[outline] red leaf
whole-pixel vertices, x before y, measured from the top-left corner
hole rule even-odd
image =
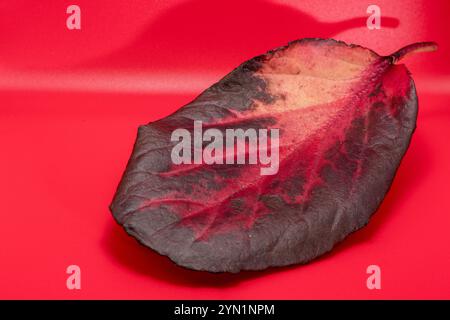
[[[215,272],[263,269],[267,267],[304,263],[328,251],[348,234],[364,226],[381,202],[391,183],[398,166],[408,146],[416,124],[417,100],[414,84],[405,66],[394,63],[410,52],[435,50],[434,43],[420,43],[405,47],[392,55],[384,57],[362,47],[332,40],[302,39],[247,61],[200,95],[195,100],[168,117],[140,127],[134,150],[111,207],[115,219],[133,236],[143,244],[169,257],[178,264],[189,268]],[[175,143],[170,140],[174,129],[184,128],[193,134],[194,120],[203,121],[203,128],[217,128],[225,135],[229,128],[279,129],[279,166],[277,174],[261,175],[262,164],[174,164],[170,156]],[[225,156],[235,150],[225,149]]]

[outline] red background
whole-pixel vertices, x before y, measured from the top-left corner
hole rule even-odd
[[[99,298],[163,299],[168,298],[240,299],[367,298],[371,299],[416,298],[450,298],[450,200],[448,186],[450,179],[450,63],[448,26],[450,3],[445,1],[376,1],[382,12],[382,30],[368,30],[365,26],[366,10],[371,1],[305,1],[283,0],[272,1],[202,0],[148,1],[77,0],[73,1],[0,1],[0,298],[84,299]],[[440,51],[415,56],[405,60],[416,82],[419,99],[418,127],[389,194],[367,227],[350,236],[330,253],[307,265],[272,269],[266,271],[216,275],[186,270],[176,266],[167,259],[140,246],[113,222],[108,207],[132,149],[138,125],[164,117],[186,103],[243,61],[289,41],[303,37],[331,37],[366,46],[382,54],[388,54],[411,42],[429,40],[439,42]],[[366,267],[372,264],[380,265],[382,273],[382,290],[368,290],[366,286]],[[67,6],[74,3],[81,7],[82,30],[68,30],[65,23]],[[81,266],[82,290],[66,289],[66,267],[71,264]]]

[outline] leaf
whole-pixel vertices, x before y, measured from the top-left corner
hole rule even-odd
[[[436,50],[435,43],[421,43],[410,45],[389,56],[380,56],[368,49],[329,39],[302,39],[247,61],[172,115],[139,128],[134,149],[110,209],[118,223],[141,243],[187,268],[217,272],[234,272],[307,262],[330,250],[350,233],[366,225],[385,195],[409,143],[416,124],[417,100],[414,84],[406,67],[395,63],[404,56],[413,52]],[[193,134],[194,120],[202,121],[204,127],[216,128],[223,132],[230,128],[279,129],[279,167],[276,175],[260,175],[261,164],[174,164],[171,159],[172,149],[176,143],[171,141],[171,133],[178,128],[184,128]]]

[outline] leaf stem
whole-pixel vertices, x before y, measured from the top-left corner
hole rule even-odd
[[[437,43],[433,42],[420,42],[412,44],[411,44],[404,47],[389,56],[392,59],[392,63],[396,63],[398,61],[402,59],[406,56],[420,52],[429,52],[436,51],[438,47]]]

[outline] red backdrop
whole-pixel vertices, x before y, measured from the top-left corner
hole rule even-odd
[[[450,45],[448,31],[450,4],[447,0],[376,1],[382,12],[382,30],[368,30],[365,25],[366,9],[373,1],[345,0],[320,1],[306,0],[211,1],[205,0],[147,1],[77,0],[73,2],[17,0],[0,2],[0,218],[0,298],[132,298],[136,299],[193,298],[239,299],[280,298],[292,299],[315,298],[450,298],[450,200],[448,186],[450,179],[450,106]],[[441,47],[438,52],[415,56],[405,60],[416,82],[420,108],[417,130],[388,195],[367,227],[353,234],[330,253],[307,265],[236,274],[209,274],[185,270],[136,243],[112,219],[108,207],[130,154],[138,126],[170,114],[246,59],[292,40],[305,37],[331,37],[366,46],[382,54],[389,54],[404,45],[418,41],[437,41]],[[381,266],[382,290],[368,290],[366,286],[366,267],[372,264]],[[67,290],[66,285],[66,267],[72,263],[81,267],[81,290]],[[72,3],[81,7],[81,30],[67,30],[66,9]]]

